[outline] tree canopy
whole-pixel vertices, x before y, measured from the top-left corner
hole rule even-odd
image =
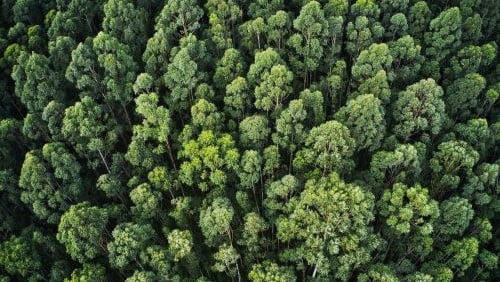
[[[500,55],[500,0],[19,0],[0,0],[0,282],[37,281],[260,282],[326,281],[399,282],[500,281]]]

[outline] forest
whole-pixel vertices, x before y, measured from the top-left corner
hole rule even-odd
[[[246,282],[332,281],[395,282],[500,281],[500,101],[500,0],[19,0],[0,0],[0,282],[31,281],[97,282],[112,281],[143,282]]]

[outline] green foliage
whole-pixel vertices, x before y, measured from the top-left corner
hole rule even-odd
[[[394,183],[399,182],[411,182],[420,174],[421,166],[419,158],[419,153],[416,147],[410,144],[400,144],[392,151],[379,151],[374,154],[370,163],[370,174],[374,182],[378,185],[383,185],[389,187]]]
[[[292,261],[299,265],[304,261],[311,267],[313,278],[317,275],[326,277],[330,274],[337,279],[346,280],[356,268],[370,260],[370,253],[377,245],[376,237],[370,229],[369,224],[373,219],[373,195],[357,186],[343,182],[335,172],[325,177],[314,179],[310,179],[306,184],[303,192],[287,203],[287,208],[290,212],[287,216],[278,220],[277,225],[278,239],[286,243],[291,243],[282,255],[283,259]]]
[[[132,213],[137,217],[138,221],[149,219],[153,218],[157,213],[160,208],[160,204],[162,199],[162,195],[159,191],[155,191],[151,189],[150,185],[144,183],[134,188],[130,193],[130,198],[134,205],[131,208]]]
[[[96,281],[101,282],[106,281],[106,269],[102,266],[98,264],[83,264],[83,268],[76,269],[71,273],[71,277],[64,280],[66,282],[87,282]]]
[[[200,133],[197,139],[190,140],[183,143],[182,149],[179,153],[179,157],[186,160],[180,164],[179,178],[181,182],[189,186],[195,186],[202,191],[206,191],[217,188],[222,189],[231,179],[229,177],[237,167],[239,157],[239,153],[231,136],[227,134],[217,135],[213,132],[209,130]]]
[[[159,98],[156,93],[140,94],[135,100],[136,104],[136,111],[143,119],[141,124],[134,125],[133,130],[133,135],[125,157],[132,165],[150,170],[156,165],[160,165],[163,155],[168,154],[173,161],[173,158],[169,139],[171,131],[171,120],[169,110],[159,104]]]
[[[202,70],[204,66],[204,60],[207,60],[206,47],[204,41],[198,41],[194,35],[191,34],[181,39],[179,48],[174,50],[171,57],[171,62],[168,64],[167,71],[164,75],[164,82],[171,92],[168,96],[167,99],[170,105],[179,110],[188,109],[194,102],[195,96],[195,90],[197,86],[204,78],[205,74]]]
[[[81,167],[75,158],[62,143],[48,143],[43,146],[42,150],[34,150],[27,153],[21,168],[19,179],[19,185],[22,189],[21,194],[21,200],[31,208],[34,214],[52,224],[57,224],[61,213],[65,211],[73,201],[81,196],[83,189],[79,172]]]
[[[269,137],[270,131],[268,124],[268,120],[265,116],[259,115],[253,115],[255,116],[250,116],[244,119],[239,125],[240,141],[245,147],[254,148],[258,149],[263,147]]]
[[[208,245],[211,246],[217,245],[218,242],[227,240],[232,241],[232,233],[231,222],[234,216],[234,210],[231,204],[227,198],[215,198],[209,206],[201,210],[200,215],[199,224],[204,237]]]
[[[86,96],[72,106],[66,108],[61,130],[63,135],[73,146],[78,154],[85,156],[89,156],[90,165],[95,168],[100,161],[108,168],[106,159],[106,155],[113,150],[113,148],[117,141],[120,128],[115,126],[109,114],[101,104],[97,104],[92,98]]]
[[[128,45],[135,54],[140,54],[145,42],[146,29],[144,16],[145,17],[144,11],[135,7],[132,1],[126,0],[108,0],[103,8],[104,12],[104,16],[102,26],[103,31],[118,39],[122,43]]]
[[[106,226],[108,223],[108,213],[105,209],[93,206],[88,202],[83,202],[72,206],[62,216],[58,227],[57,238],[65,247],[69,255],[74,259],[82,263],[89,261],[100,255],[105,251],[106,237]]]
[[[371,94],[366,95],[362,95],[352,100],[348,101],[347,105],[338,111],[335,116],[336,119],[347,127],[355,140],[358,150],[367,149],[371,151],[377,150],[385,133],[385,127],[384,112],[380,100]]]
[[[252,266],[252,270],[250,271],[248,276],[251,282],[278,282],[295,281],[296,278],[292,271],[286,267],[280,266],[274,262],[270,261],[264,261],[263,263],[259,263]]]
[[[471,204],[465,199],[457,197],[453,197],[449,199],[442,202],[440,206],[441,215],[439,220],[437,224],[437,228],[440,235],[461,235],[465,230],[468,226],[474,214]]]
[[[291,89],[290,85],[293,80],[293,73],[290,71],[283,65],[275,65],[269,71],[262,75],[262,82],[255,89],[255,102],[254,104],[256,108],[267,112],[272,111],[276,113],[280,110],[284,99],[289,95],[292,89]]]
[[[176,229],[171,231],[168,235],[169,251],[174,256],[174,261],[178,261],[191,253],[193,246],[193,240],[190,231],[186,230],[180,230]]]
[[[393,114],[395,121],[394,132],[400,139],[407,140],[423,134],[437,135],[440,131],[446,118],[445,105],[441,98],[443,95],[443,89],[432,79],[422,80],[414,84],[407,87],[406,90],[399,93],[398,98],[393,105]]]
[[[500,3],[496,0],[290,0],[50,0],[0,0],[0,281],[281,281],[499,281],[500,163],[500,60]]]
[[[455,80],[446,90],[446,100],[445,100],[450,117],[451,117],[457,120],[466,120],[472,116],[477,104],[477,99],[482,91],[485,87],[486,80],[480,75],[476,73],[471,73],[460,79]]]
[[[109,262],[111,267],[120,269],[124,268],[133,262],[137,263],[139,255],[153,238],[154,236],[154,231],[150,224],[121,223],[115,227],[112,233],[113,240],[106,246],[109,253]]]
[[[0,245],[0,265],[4,268],[6,272],[12,275],[18,274],[22,277],[28,277],[28,275],[32,274],[41,268],[42,262],[40,257],[28,240],[22,237],[16,237],[12,236],[12,237],[4,241]]]
[[[427,188],[421,188],[418,184],[413,187],[408,187],[400,182],[393,185],[392,190],[385,190],[379,203],[380,209],[380,214],[386,219],[385,222],[391,231],[399,235],[412,233],[416,233],[422,236],[429,236],[433,231],[433,224],[439,215],[439,210],[438,203],[430,198]]]
[[[430,161],[430,167],[432,171],[434,186],[437,189],[453,189],[457,188],[463,178],[464,178],[469,174],[476,163],[479,159],[479,155],[470,145],[463,141],[449,141],[440,144]]]
[[[314,1],[310,1],[301,8],[300,13],[293,22],[293,27],[297,33],[291,35],[287,42],[287,44],[294,52],[292,57],[290,58],[291,64],[294,68],[295,72],[304,78],[304,85],[310,83],[309,73],[315,71],[319,66],[320,60],[323,55],[323,51],[322,42],[328,30],[328,22],[325,18],[324,12],[321,7],[320,3]]]
[[[392,76],[390,71],[393,60],[393,58],[389,52],[389,48],[387,44],[381,43],[383,44],[374,44],[370,45],[369,49],[361,52],[357,58],[355,63],[352,67],[352,77],[355,82],[359,83],[376,75],[379,70],[384,70],[389,73],[388,79],[392,81]]]
[[[293,161],[293,166],[300,170],[315,168],[320,170],[323,176],[326,176],[329,172],[336,171],[346,172],[350,170],[353,164],[349,157],[352,155],[355,148],[355,141],[351,136],[347,127],[336,121],[329,121],[311,129],[306,139],[304,148],[297,152],[296,156]]]

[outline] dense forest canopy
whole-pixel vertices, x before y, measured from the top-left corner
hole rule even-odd
[[[500,1],[494,0],[121,0],[0,0],[0,281],[144,281],[247,281],[258,282],[327,281],[394,282],[499,281],[500,229],[500,100]]]

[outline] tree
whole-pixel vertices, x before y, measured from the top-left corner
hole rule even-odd
[[[234,27],[242,17],[243,12],[236,1],[232,0],[209,0],[205,5],[208,11],[210,27],[208,28],[208,32],[217,49],[218,52],[233,47]]]
[[[267,31],[267,27],[263,18],[258,16],[257,18],[248,20],[242,24],[238,27],[239,33],[242,39],[242,44],[248,51],[251,54],[258,52],[264,48],[264,41],[265,43],[264,37]]]
[[[173,267],[170,255],[167,248],[165,246],[155,245],[150,245],[143,250],[140,255],[141,261],[143,261],[146,267],[150,268],[153,271],[147,273],[154,273],[155,279],[160,279],[157,277],[161,277],[164,279],[178,279],[173,271]],[[140,266],[139,269],[143,269]]]
[[[299,98],[303,101],[304,107],[307,113],[308,113],[306,118],[305,123],[308,127],[312,127],[320,124],[325,121],[325,113],[323,99],[323,94],[319,91],[313,91],[306,89],[300,93]]]
[[[479,155],[470,145],[463,141],[452,140],[440,144],[429,162],[429,165],[432,171],[432,177],[433,187],[437,190],[435,191],[439,196],[448,189],[456,189],[462,180],[466,178],[467,175],[471,173],[473,168],[479,159]]]
[[[271,48],[267,48],[267,49],[256,53],[255,56],[254,63],[250,65],[247,75],[247,81],[251,90],[255,87],[262,83],[264,75],[268,75],[272,67],[276,65],[281,65],[286,66],[283,60],[280,56],[275,50]],[[281,67],[278,69],[282,69]]]
[[[444,264],[455,272],[456,272],[458,277],[463,276],[465,270],[469,268],[478,254],[478,242],[476,238],[472,237],[466,237],[461,240],[454,240],[448,245],[444,249],[440,254],[440,259]]]
[[[96,33],[99,24],[98,23],[102,17],[103,0],[97,1],[94,5],[90,5],[86,2],[81,0],[71,1],[56,1],[57,9],[51,11],[55,13],[51,21],[47,21],[48,15],[52,12],[47,13],[45,22],[48,26],[47,34],[50,41],[57,40],[57,36],[67,36],[79,41],[83,41],[85,37]]]
[[[228,116],[232,118],[234,123],[239,123],[245,116],[247,112],[248,112],[252,105],[249,92],[248,84],[246,79],[242,77],[236,77],[231,83],[226,86],[226,94],[224,97],[224,111]]]
[[[474,215],[474,211],[471,204],[465,199],[456,196],[443,201],[440,205],[440,217],[436,225],[437,232],[441,236],[453,236],[457,235],[460,236],[465,231],[472,219]]]
[[[93,206],[88,202],[82,202],[70,207],[62,216],[58,226],[57,239],[60,243],[64,245],[66,250],[71,257],[81,263],[87,262],[105,253],[106,252],[107,232],[107,226],[109,218],[107,210],[99,207]]]
[[[155,235],[153,228],[148,224],[139,224],[127,222],[128,223],[121,223],[116,226],[112,232],[113,239],[107,246],[109,261],[112,268],[122,269],[133,263],[136,263],[140,265],[139,260],[139,253],[144,250],[146,246],[148,246]]]
[[[266,239],[263,235],[269,228],[269,226],[265,220],[260,215],[255,212],[249,212],[244,217],[244,221],[241,240],[237,243],[245,248],[245,254],[247,255],[245,261],[247,262],[257,260],[264,257],[263,255],[265,248],[268,244]]]
[[[462,195],[477,206],[485,206],[481,211],[481,213],[489,217],[498,210],[499,205],[497,199],[493,197],[499,173],[499,164],[481,163],[476,169],[473,175],[469,174],[467,182],[464,186]]]
[[[241,144],[245,147],[257,149],[261,149],[267,142],[268,138],[270,134],[270,129],[268,124],[268,120],[265,116],[259,115],[254,115],[246,118],[239,124],[240,140]]]
[[[423,236],[430,237],[433,231],[434,223],[438,219],[440,212],[438,202],[434,200],[430,197],[428,189],[424,188],[417,184],[411,188],[401,183],[395,183],[391,190],[387,189],[384,192],[378,204],[380,207],[380,214],[385,220],[385,222],[390,230],[398,235]]]
[[[127,45],[122,44],[114,37],[105,33],[101,32],[93,39],[93,48],[97,55],[97,60],[99,64],[104,71],[103,81],[101,82],[105,89],[104,100],[108,103],[116,103],[120,105],[126,117],[127,122],[131,127],[131,121],[126,106],[132,99],[133,87],[132,89],[133,83],[136,77],[137,66],[130,54],[130,50]]]
[[[427,1],[418,1],[410,7],[408,15],[408,20],[409,34],[413,37],[420,41],[423,39],[424,32],[426,31],[432,16],[432,12],[428,6]]]
[[[209,130],[200,133],[196,139],[192,139],[183,143],[182,148],[178,154],[179,158],[184,160],[181,164],[179,172],[179,180],[184,184],[192,187],[195,186],[202,191],[206,191],[214,189],[222,189],[231,179],[232,172],[237,168],[239,157],[238,151],[235,147],[235,143],[229,134],[216,134]]]
[[[366,95],[366,94],[375,96],[378,99],[385,105],[389,103],[391,100],[392,93],[390,88],[386,71],[380,69],[374,76],[361,82],[355,91],[348,93],[348,100],[354,99],[360,95]]]
[[[254,104],[256,108],[267,112],[278,113],[282,106],[283,100],[285,100],[292,90],[291,84],[293,80],[293,75],[291,71],[289,71],[287,67],[282,65],[276,65],[271,68],[270,72],[262,74],[262,81],[255,89],[255,102]]]
[[[66,55],[76,48],[77,44],[73,38],[66,36],[58,36],[54,41],[50,41],[48,45],[48,49],[50,56],[49,58],[54,69],[56,71],[63,75],[70,62],[71,57]]]
[[[58,141],[62,141],[63,137],[61,131],[62,123],[62,119],[64,115],[65,105],[62,103],[53,100],[49,102],[43,110],[41,118],[47,123],[47,128],[53,140]]]
[[[463,16],[462,31],[462,41],[469,43],[478,43],[482,35],[481,31],[482,27],[482,18],[478,13],[472,14],[467,13],[467,10],[462,8],[466,12],[462,12]]]
[[[379,7],[375,1],[371,0],[357,0],[356,2],[351,5],[351,12],[353,16],[365,16],[371,20],[372,21],[376,20],[379,16],[381,11]]]
[[[34,274],[42,268],[42,263],[40,255],[36,251],[30,241],[22,237],[11,236],[9,239],[2,240],[0,244],[0,264],[7,273],[13,275],[17,274],[25,278],[29,277],[32,274]]]
[[[148,74],[154,79],[154,83],[156,87],[160,87],[165,86],[163,75],[167,72],[167,68],[170,56],[169,57],[172,46],[172,42],[170,42],[166,32],[163,28],[159,28],[147,42],[146,47],[142,56],[142,60],[144,63],[144,71]]]
[[[34,150],[27,153],[21,168],[19,179],[19,185],[22,189],[21,194],[21,200],[31,208],[37,217],[53,224],[58,222],[62,212],[69,208],[72,202],[76,201],[82,195],[83,189],[80,174],[80,165],[75,158],[62,143],[49,143],[44,145],[42,150]]]
[[[347,86],[347,66],[345,60],[338,60],[331,68],[331,69],[326,75],[321,77],[319,82],[316,84],[311,86],[311,89],[315,89],[317,88],[323,93],[325,102],[326,103],[325,112],[329,114],[336,111],[340,106],[344,104],[345,100],[345,90]]]
[[[93,48],[93,39],[89,37],[84,41],[79,43],[75,49],[71,53],[71,60],[66,70],[65,76],[67,80],[73,83],[76,88],[85,92],[85,94],[95,97],[104,91],[104,86],[101,81],[103,80],[102,75],[99,69],[99,65],[97,61],[97,56]]]
[[[284,176],[279,180],[273,182],[269,184],[268,189],[266,189],[266,198],[263,203],[266,209],[265,211],[267,217],[271,218],[273,222],[279,215],[287,210],[286,205],[292,197],[296,195],[299,191],[299,180],[294,176],[289,174]]]
[[[176,167],[175,161],[170,143],[172,122],[170,116],[170,111],[159,104],[159,98],[156,93],[140,94],[135,100],[136,104],[136,112],[143,117],[142,124],[134,125],[132,139],[125,157],[129,162],[135,166],[142,167],[148,170],[161,163],[162,156],[167,153],[173,167]]]
[[[21,130],[22,122],[12,118],[7,119],[0,119],[0,155],[2,159],[2,163],[0,165],[0,169],[10,169],[18,166],[21,164],[21,160],[16,158],[16,154],[21,154],[25,151],[23,139]]]
[[[267,179],[273,179],[276,174],[281,166],[281,157],[280,155],[278,146],[274,145],[269,145],[264,149],[263,154],[264,163],[263,170],[264,174]]]
[[[148,271],[140,271],[136,270],[133,274],[133,275],[129,277],[124,281],[129,282],[152,282],[156,280],[156,276],[155,276],[154,272]]]
[[[370,253],[377,245],[376,237],[370,229],[369,224],[373,219],[374,198],[372,194],[355,185],[346,183],[340,179],[336,172],[318,179],[311,179],[307,181],[303,192],[287,203],[287,208],[290,212],[284,217],[279,219],[277,223],[278,239],[285,243],[292,243],[281,254],[281,258],[300,264],[303,260],[308,266],[308,274],[315,278],[319,273],[319,277],[327,277],[331,272],[331,277],[342,280],[346,280],[352,275],[352,271],[371,259]]]
[[[383,151],[381,150],[373,154],[370,164],[370,174],[374,182],[378,185],[382,185],[386,187],[391,187],[393,183],[399,182],[404,183],[411,182],[418,178],[421,170],[421,165],[417,146],[409,144],[400,144],[392,151]]]
[[[399,281],[398,277],[397,277],[392,268],[386,265],[382,264],[376,264],[372,266],[371,266],[367,272],[362,274],[358,277],[358,281],[362,282],[373,281],[380,281],[395,282]]]
[[[294,155],[306,137],[303,121],[306,119],[307,113],[304,107],[303,100],[299,99],[297,100],[292,100],[286,109],[281,112],[280,117],[276,121],[276,132],[272,134],[272,139],[275,144],[284,149],[288,149],[289,155],[289,169],[291,169]]]
[[[41,137],[50,140],[46,127],[46,123],[42,121],[41,114],[45,106],[52,100],[62,100],[64,96],[64,92],[60,91],[61,83],[56,73],[50,69],[48,57],[33,52],[30,56],[27,52],[22,52],[19,56],[17,62],[18,64],[13,67],[12,73],[12,77],[15,82],[15,92],[30,113],[31,118],[36,121],[33,121],[28,118],[25,119],[25,128],[30,123],[37,123],[38,125],[29,127],[34,131],[28,131],[27,135],[37,139]]]
[[[295,281],[296,278],[293,272],[287,267],[281,266],[276,263],[272,261],[266,260],[266,261],[252,265],[251,271],[249,272],[248,277],[252,282],[278,282]]]
[[[230,202],[227,198],[218,197],[214,199],[210,205],[200,211],[199,225],[208,246],[216,246],[225,241],[228,242],[232,242],[233,238],[233,232],[231,225],[235,212]]]
[[[425,54],[429,59],[424,68],[425,73],[436,79],[440,77],[437,72],[439,67],[439,63],[460,46],[461,42],[461,23],[462,19],[460,13],[459,7],[453,7],[442,12],[429,23],[429,31],[425,33],[424,40],[427,46]]]
[[[474,111],[477,106],[477,99],[485,87],[486,81],[482,76],[476,73],[471,73],[462,78],[455,80],[446,90],[446,97],[445,101],[449,115],[456,120],[464,121],[471,117],[472,117]]]
[[[389,43],[389,51],[393,59],[394,78],[394,82],[398,86],[402,86],[408,83],[412,83],[416,79],[422,64],[425,58],[420,54],[421,50],[421,46],[417,44],[411,36],[407,35]]]
[[[89,157],[89,164],[95,169],[101,161],[109,172],[109,166],[106,157],[113,149],[118,140],[118,136],[121,129],[112,121],[108,113],[102,105],[98,104],[90,97],[86,96],[72,106],[68,107],[65,112],[61,131],[65,139],[70,142],[78,154]],[[98,161],[96,161],[95,153],[98,153]]]
[[[138,221],[151,219],[155,217],[160,209],[162,199],[162,195],[159,191],[153,190],[149,184],[144,183],[134,188],[130,193],[130,198],[134,205],[131,209],[132,212]]]
[[[349,22],[346,27],[346,50],[350,55],[352,59],[359,55],[361,51],[366,49],[373,43],[383,36],[384,32],[384,28],[377,22],[371,24],[370,21],[366,16],[357,16],[354,22]]]
[[[491,145],[491,135],[492,133],[488,126],[487,120],[482,118],[476,119],[471,119],[465,123],[460,123],[455,126],[455,131],[457,134],[459,139],[465,141],[469,144],[482,156],[484,156],[487,150]]]
[[[270,1],[262,0],[258,0],[251,2],[248,8],[248,14],[253,18],[261,17],[263,18],[267,18],[269,17],[279,10],[283,10],[284,6],[283,0],[274,0]]]
[[[142,49],[146,40],[146,19],[144,10],[134,6],[133,2],[129,0],[108,0],[104,7],[104,16],[102,24],[103,31],[115,38],[122,43],[130,47],[136,58],[142,54]]]
[[[66,282],[92,282],[90,281],[102,282],[106,281],[106,270],[103,266],[99,264],[95,264],[85,263],[82,268],[77,268],[71,273],[71,277],[64,280]]]
[[[408,26],[407,20],[405,15],[402,13],[398,13],[393,15],[390,19],[390,25],[386,36],[392,38],[393,41],[396,37],[401,37],[407,34]]]
[[[347,2],[342,0],[338,1],[328,1],[324,6],[326,20],[328,21],[328,28],[327,35],[323,43],[325,47],[325,64],[321,66],[321,70],[326,72],[330,70],[330,66],[334,64],[339,59],[339,55],[342,51],[342,46],[344,43],[344,29],[346,18],[347,6]]]
[[[446,118],[445,107],[444,103],[441,98],[443,95],[443,89],[432,79],[426,79],[409,86],[403,91],[399,93],[398,98],[393,105],[393,115],[395,120],[394,133],[400,138],[404,140],[408,140],[424,133],[433,135],[437,135],[440,131]]]
[[[240,255],[238,254],[236,249],[231,245],[224,243],[219,248],[217,252],[213,255],[215,262],[212,268],[214,271],[221,272],[226,272],[229,276],[234,277],[237,273],[238,277],[238,280],[241,281],[241,274],[239,269],[238,260],[240,259]]]
[[[268,25],[267,34],[267,38],[268,44],[279,51],[281,51],[285,46],[285,39],[290,32],[291,27],[292,23],[291,22],[290,16],[286,11],[280,10],[274,14],[267,17],[267,27]]]
[[[180,40],[180,47],[172,51],[171,61],[167,68],[167,71],[164,75],[164,79],[165,85],[172,91],[167,98],[167,101],[171,107],[180,110],[185,110],[194,104],[195,97],[194,96],[197,85],[203,81],[206,75],[203,71],[205,66],[205,60],[207,60],[205,43],[202,41],[198,41],[194,35],[190,34]]]
[[[302,7],[299,15],[293,22],[293,27],[298,32],[294,34],[288,39],[287,44],[294,51],[290,59],[292,65],[296,73],[301,75],[304,79],[304,88],[308,85],[312,79],[311,74],[313,72],[319,67],[320,60],[323,56],[322,40],[326,35],[328,31],[328,22],[325,18],[324,12],[321,8],[321,4],[315,1],[310,1]]]
[[[176,37],[184,37],[191,33],[195,33],[200,27],[200,20],[204,13],[202,8],[198,5],[198,1],[194,0],[177,0],[166,2],[162,10],[156,20],[155,30],[163,29],[167,36],[168,40],[167,42],[171,42],[172,38],[177,39]]]
[[[353,164],[349,157],[352,156],[355,146],[355,141],[351,136],[347,127],[336,121],[328,121],[320,125],[311,129],[305,141],[305,147],[297,152],[296,156],[293,161],[293,166],[300,171],[306,171],[307,168],[317,169],[325,176],[333,171],[345,172],[350,170]]]
[[[202,98],[191,107],[191,122],[193,126],[199,128],[203,130],[212,130],[216,132],[220,131],[224,122],[224,115],[218,111],[215,105]]]
[[[358,86],[361,82],[374,76],[379,72],[377,71],[384,70],[388,75],[388,80],[392,82],[392,77],[391,66],[393,59],[390,54],[388,45],[384,43],[380,44],[371,44],[368,50],[364,50],[360,53],[351,69],[353,84]]]
[[[258,187],[262,186],[263,175],[262,170],[262,166],[263,162],[262,157],[257,151],[251,150],[246,150],[243,154],[241,159],[240,170],[238,173],[240,180],[240,185],[245,189],[252,190],[255,203],[258,211],[259,209],[259,203],[256,191]],[[256,185],[260,182],[261,185]]]
[[[193,240],[190,231],[184,230],[174,229],[169,233],[167,237],[169,246],[169,252],[174,256],[174,261],[178,261],[184,258],[189,255],[192,251],[193,245]]]
[[[375,151],[380,145],[380,143],[385,134],[385,128],[384,111],[380,100],[371,94],[365,94],[347,102],[347,105],[339,110],[335,115],[336,119],[348,128],[357,145],[357,150],[362,150],[366,149],[370,151]]]
[[[491,62],[490,58],[494,56],[496,52],[496,48],[491,45],[493,44],[486,44],[482,46],[477,46],[473,45],[467,46],[459,50],[450,60],[450,66],[444,69],[446,77],[451,81],[446,80],[448,83],[456,79],[462,78],[468,74],[475,73],[479,72],[480,67],[489,65]]]
[[[230,48],[225,51],[223,57],[219,60],[218,60],[213,78],[214,83],[216,88],[223,90],[237,78],[242,76],[247,67],[243,58],[240,51],[234,48]]]

